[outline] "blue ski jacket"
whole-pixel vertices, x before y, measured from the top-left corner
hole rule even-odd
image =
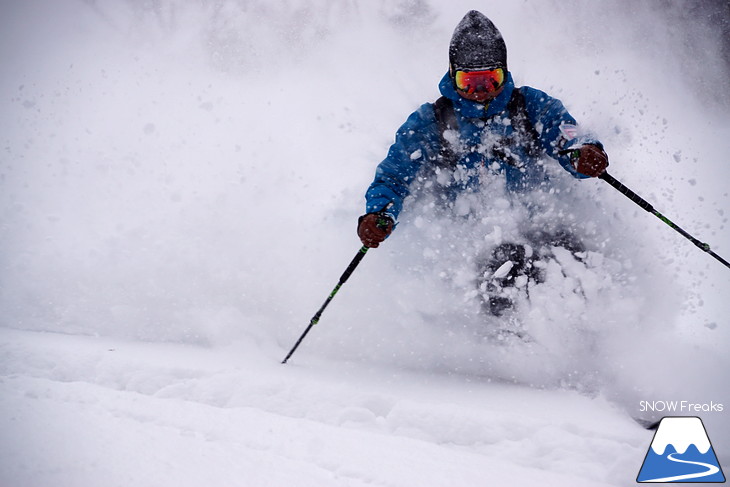
[[[458,158],[456,166],[468,172],[480,167],[487,167],[494,172],[504,174],[507,190],[514,192],[527,191],[547,182],[548,178],[544,168],[545,155],[554,159],[567,171],[577,178],[587,178],[574,170],[567,152],[586,144],[595,144],[602,148],[602,143],[589,136],[577,136],[576,120],[571,116],[560,101],[539,90],[527,86],[516,88],[509,72],[503,91],[487,105],[465,99],[456,92],[448,72],[439,83],[440,92],[453,103],[459,133],[446,138],[455,147]],[[375,177],[366,193],[366,213],[385,211],[395,222],[420,171],[437,160],[445,140],[437,120],[433,103],[425,103],[415,111],[399,129],[386,157],[377,167]],[[510,162],[498,156],[495,147],[501,144],[504,155],[504,141],[514,141],[516,132],[508,106],[514,90],[519,90],[524,99],[524,110],[534,130],[541,153],[537,155],[528,151],[524,143],[510,143],[506,149],[511,155]],[[457,191],[468,189],[479,190],[479,177],[468,177],[459,181],[453,180],[450,189]]]

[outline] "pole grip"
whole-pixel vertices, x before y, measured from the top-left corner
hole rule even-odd
[[[347,281],[367,252],[369,248],[363,245],[348,266],[341,276],[339,281],[339,285],[343,284]]]
[[[643,209],[649,212],[653,212],[654,210],[653,206],[619,181],[612,176],[608,172],[604,172],[598,177],[606,182],[623,194]]]

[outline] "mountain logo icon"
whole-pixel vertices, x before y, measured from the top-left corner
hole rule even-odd
[[[648,450],[637,478],[637,483],[701,482],[706,483],[722,483],[726,480],[703,423],[699,417],[664,417],[661,421]]]

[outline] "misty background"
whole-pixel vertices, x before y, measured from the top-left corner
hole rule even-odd
[[[726,259],[730,254],[727,142],[730,136],[729,3],[706,1],[521,1],[517,2],[357,1],[9,1],[0,2],[0,141],[0,325],[8,328],[216,347],[238,342],[288,349],[360,246],[354,229],[364,209],[364,193],[401,123],[419,104],[438,98],[437,83],[447,68],[447,46],[454,27],[469,8],[477,8],[493,20],[506,38],[509,65],[517,84],[537,87],[562,100],[573,115],[606,144],[612,174]],[[730,335],[727,269],[621,195],[597,181],[583,181],[578,191],[584,219],[596,218],[610,255],[630,273],[611,277],[627,286],[606,294],[605,306],[598,300],[586,326],[601,337],[598,355],[578,341],[546,356],[492,355],[472,336],[477,323],[461,314],[465,292],[443,283],[440,273],[459,265],[459,254],[439,260],[424,254],[417,230],[399,229],[382,248],[372,251],[307,342],[308,354],[428,370],[465,371],[552,388],[573,368],[591,371],[569,386],[597,388],[624,404],[671,398],[729,403],[723,358]],[[459,245],[484,236],[444,226],[442,233],[465,237]]]

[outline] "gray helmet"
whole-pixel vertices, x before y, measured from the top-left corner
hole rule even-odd
[[[452,69],[491,69],[502,68],[507,70],[507,60],[506,45],[500,32],[486,16],[476,10],[472,10],[467,13],[455,28],[449,47],[449,61]]]

